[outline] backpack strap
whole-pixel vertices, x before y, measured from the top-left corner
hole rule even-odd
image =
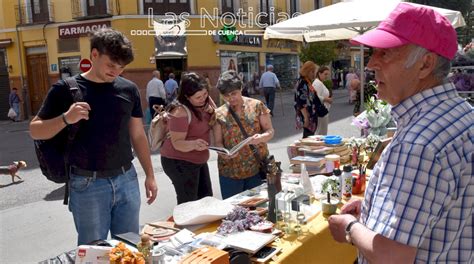
[[[69,177],[70,169],[69,165],[70,151],[72,147],[72,144],[77,133],[79,129],[81,121],[80,121],[68,126],[68,134],[64,157],[66,174],[67,175],[67,179],[65,187],[65,191],[63,203],[64,205],[68,205],[69,191]],[[72,76],[74,77],[69,77],[64,80],[68,86],[73,100],[73,103],[80,102],[84,101],[82,92],[79,87],[76,80],[76,76]]]

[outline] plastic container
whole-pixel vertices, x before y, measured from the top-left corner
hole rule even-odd
[[[325,156],[326,166],[326,172],[331,173],[335,168],[339,168],[340,164],[340,156],[336,154],[330,154]]]
[[[327,135],[329,136],[325,136],[324,139],[325,144],[332,145],[337,145],[341,144],[342,140],[342,138],[341,136],[331,135]]]

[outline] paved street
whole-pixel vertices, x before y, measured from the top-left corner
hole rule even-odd
[[[39,170],[34,151],[33,144],[28,132],[28,122],[13,123],[6,121],[0,121],[0,165],[9,165],[12,161],[25,160],[29,167],[19,172],[24,181],[12,184],[10,176],[0,175],[0,263],[34,263],[54,256],[64,251],[75,248],[77,239],[72,217],[66,206],[62,205],[63,187],[46,180]],[[271,153],[275,155],[276,159],[282,161],[282,169],[287,170],[289,163],[286,152],[286,145],[301,137],[302,131],[296,131],[294,123],[293,96],[291,92],[277,94],[275,105],[275,115],[273,119],[273,124],[276,131],[276,135],[269,145]],[[162,219],[172,214],[172,210],[176,203],[174,190],[169,179],[162,171],[159,153],[153,153],[152,159],[159,188],[158,198],[153,205],[147,205],[143,194],[140,220],[141,224],[154,220]],[[347,92],[343,90],[334,90],[335,102],[330,111],[330,120],[329,133],[344,136],[358,136],[358,130],[350,124],[352,116],[352,105],[348,104]],[[216,154],[212,153],[209,162],[214,192],[214,196],[221,197],[218,185]],[[134,163],[139,174],[140,186],[143,192],[144,173],[135,158]]]

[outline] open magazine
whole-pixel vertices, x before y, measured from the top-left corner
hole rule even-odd
[[[247,138],[236,145],[231,149],[229,150],[225,148],[221,147],[210,146],[209,149],[218,152],[218,153],[230,156],[234,155],[237,152],[244,146],[253,139],[251,138],[253,137],[249,137]]]

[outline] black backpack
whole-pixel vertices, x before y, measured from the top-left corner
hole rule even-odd
[[[64,200],[64,204],[67,204],[68,194],[69,166],[69,151],[75,136],[79,128],[79,122],[68,126],[52,138],[47,140],[34,140],[35,150],[39,165],[43,175],[49,180],[58,183],[65,183],[66,187]],[[70,77],[64,80],[69,88],[73,99],[73,103],[83,101],[83,95],[76,81],[75,77]]]

